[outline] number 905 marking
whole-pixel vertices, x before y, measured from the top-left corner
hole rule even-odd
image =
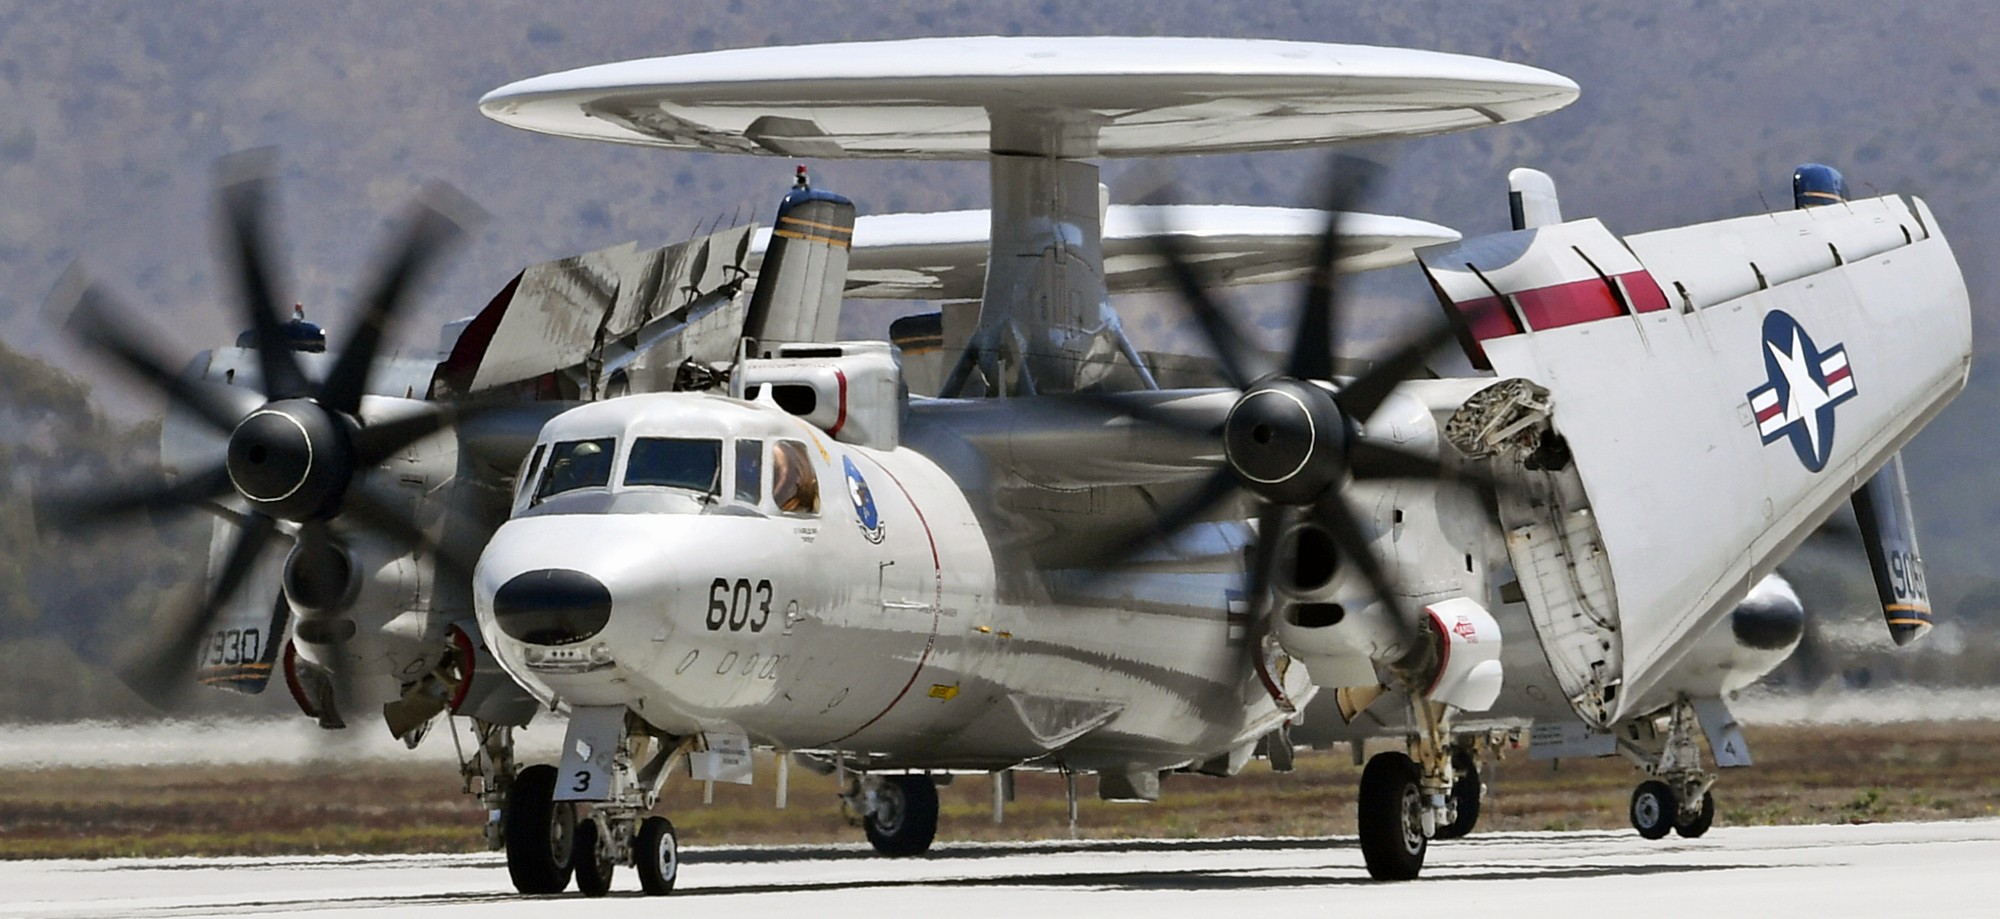
[[[748,579],[739,579],[733,582],[725,578],[716,578],[712,583],[705,624],[709,630],[719,631],[725,628],[733,632],[748,629],[753,632],[761,632],[770,621],[773,590],[770,580],[759,580],[753,585]]]
[[[1895,551],[1888,554],[1892,588],[1898,600],[1928,602],[1926,577],[1922,563],[1915,554]]]

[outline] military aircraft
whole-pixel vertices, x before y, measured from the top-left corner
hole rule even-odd
[[[1619,238],[1594,219],[1549,223],[1420,250],[1443,319],[1371,362],[1354,362],[1334,270],[1350,220],[1333,217],[1316,239],[1292,342],[1274,358],[1213,300],[1187,237],[1160,229],[1157,265],[1212,344],[1221,386],[1165,389],[1108,304],[1106,223],[1097,159],[1305,148],[1431,134],[1535,117],[1574,99],[1574,83],[1537,68],[1428,52],[1280,42],[1195,39],[974,38],[736,50],[585,68],[501,87],[480,103],[490,118],[546,133],[679,149],[785,156],[985,159],[992,178],[988,257],[976,309],[950,311],[909,338],[944,355],[935,398],[908,397],[894,342],[834,340],[853,205],[804,184],[787,197],[746,303],[747,227],[655,251],[596,254],[523,271],[481,314],[447,329],[446,355],[423,376],[374,359],[381,333],[440,232],[419,216],[351,342],[332,359],[300,358],[278,324],[253,183],[224,186],[255,349],[221,350],[179,375],[110,328],[98,289],[78,294],[82,329],[213,433],[169,451],[182,476],[79,509],[212,505],[226,513],[209,600],[189,628],[212,678],[282,671],[307,713],[338,721],[339,682],[392,673],[391,729],[414,741],[440,712],[472,715],[481,738],[473,763],[519,890],[606,892],[617,864],[633,864],[647,893],[670,892],[679,867],[672,823],[647,813],[676,762],[700,779],[738,778],[755,746],[803,756],[843,775],[846,803],[884,854],[921,853],[936,833],[935,775],[1022,767],[1096,773],[1103,798],[1149,800],[1166,770],[1235,773],[1322,687],[1353,702],[1401,689],[1408,750],[1376,753],[1362,776],[1360,837],[1371,875],[1411,879],[1453,811],[1457,725],[1514,686],[1535,687],[1596,733],[1656,726],[1668,755],[1693,749],[1694,707],[1672,683],[1676,668],[1833,507],[1880,470],[1965,381],[1970,311],[1950,251],[1923,202],[1891,196]],[[569,711],[562,763],[515,770],[507,732],[544,705]],[[1662,761],[1676,805],[1706,798],[1706,774]],[[1456,340],[1475,372],[1420,379],[1431,353]],[[1345,215],[1365,184],[1354,168],[1335,175],[1323,211]],[[1531,625],[1509,634],[1494,611]]]

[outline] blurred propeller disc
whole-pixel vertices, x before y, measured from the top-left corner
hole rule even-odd
[[[455,572],[469,573],[470,566],[440,548],[408,511],[374,499],[355,487],[361,473],[464,416],[456,407],[426,403],[423,411],[375,423],[362,414],[362,398],[388,332],[409,310],[411,292],[428,267],[463,236],[461,221],[476,210],[443,185],[428,187],[412,206],[403,231],[381,257],[382,268],[361,302],[361,316],[321,382],[309,379],[279,317],[279,272],[270,224],[274,155],[254,150],[218,162],[216,198],[219,258],[234,285],[239,318],[252,329],[262,393],[185,378],[149,348],[133,313],[73,268],[51,304],[68,312],[67,328],[88,346],[227,439],[225,452],[212,466],[172,481],[131,484],[36,501],[37,522],[64,531],[84,530],[144,512],[209,507],[242,501],[249,512],[233,515],[239,529],[205,599],[195,611],[163,614],[144,652],[120,668],[120,676],[149,698],[162,698],[185,682],[218,615],[241,589],[258,557],[282,528],[299,540],[286,574],[304,594],[298,638],[335,647],[354,631],[352,621],[317,607],[351,597],[352,571],[331,522],[415,543]]]

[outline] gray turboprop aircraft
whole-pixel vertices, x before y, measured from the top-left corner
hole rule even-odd
[[[390,728],[413,743],[441,711],[473,716],[481,744],[473,762],[519,890],[605,892],[616,864],[634,865],[648,893],[670,892],[679,867],[672,823],[648,813],[674,762],[707,780],[741,777],[753,747],[791,752],[844,774],[845,801],[883,853],[923,852],[936,832],[935,774],[1028,767],[1097,773],[1104,798],[1152,799],[1165,770],[1233,774],[1322,688],[1362,709],[1386,687],[1401,691],[1407,751],[1378,752],[1362,776],[1360,837],[1373,876],[1410,879],[1454,809],[1458,724],[1513,687],[1559,701],[1592,734],[1656,728],[1669,757],[1693,748],[1696,706],[1675,688],[1675,668],[1832,509],[1878,472],[1964,383],[1970,316],[1960,273],[1925,204],[1894,196],[1619,238],[1594,220],[1528,223],[1515,232],[1420,249],[1445,319],[1368,365],[1346,365],[1333,265],[1350,254],[1341,215],[1317,238],[1295,334],[1280,360],[1257,349],[1206,291],[1197,243],[1161,228],[1157,264],[1206,332],[1226,386],[1166,390],[1108,305],[1100,158],[1272,150],[1439,133],[1538,116],[1575,98],[1574,83],[1534,68],[1429,52],[1232,39],[974,38],[727,51],[584,68],[503,86],[480,103],[490,118],[548,133],[670,148],[787,156],[985,159],[991,170],[990,252],[976,311],[947,312],[929,337],[946,359],[936,398],[909,398],[892,342],[834,342],[853,205],[804,185],[786,198],[752,295],[744,297],[747,228],[648,253],[626,248],[529,268],[476,317],[447,329],[447,355],[427,372],[373,360],[378,338],[439,233],[420,218],[351,343],[324,362],[291,350],[261,247],[255,181],[224,189],[253,342],[174,375],[106,322],[102,291],[81,291],[80,328],[171,396],[181,420],[167,446],[177,483],[69,505],[77,520],[114,507],[216,504],[226,511],[210,598],[184,628],[208,679],[256,684],[280,669],[304,710],[332,724],[362,675],[395,674]],[[569,710],[562,763],[514,769],[508,732],[543,705]],[[1661,761],[1666,810],[1695,820],[1709,780],[1697,762]],[[1417,379],[1428,356],[1456,339],[1476,371],[1458,379]],[[1362,187],[1353,170],[1337,175],[1326,211],[1343,215]]]

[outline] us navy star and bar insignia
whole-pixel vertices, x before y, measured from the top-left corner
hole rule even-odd
[[[1776,309],[1765,316],[1761,340],[1768,381],[1747,394],[1764,445],[1788,438],[1805,469],[1817,473],[1823,469],[1831,454],[1835,430],[1835,407],[1857,394],[1844,345],[1837,343],[1821,351],[1800,323],[1789,314]]]

